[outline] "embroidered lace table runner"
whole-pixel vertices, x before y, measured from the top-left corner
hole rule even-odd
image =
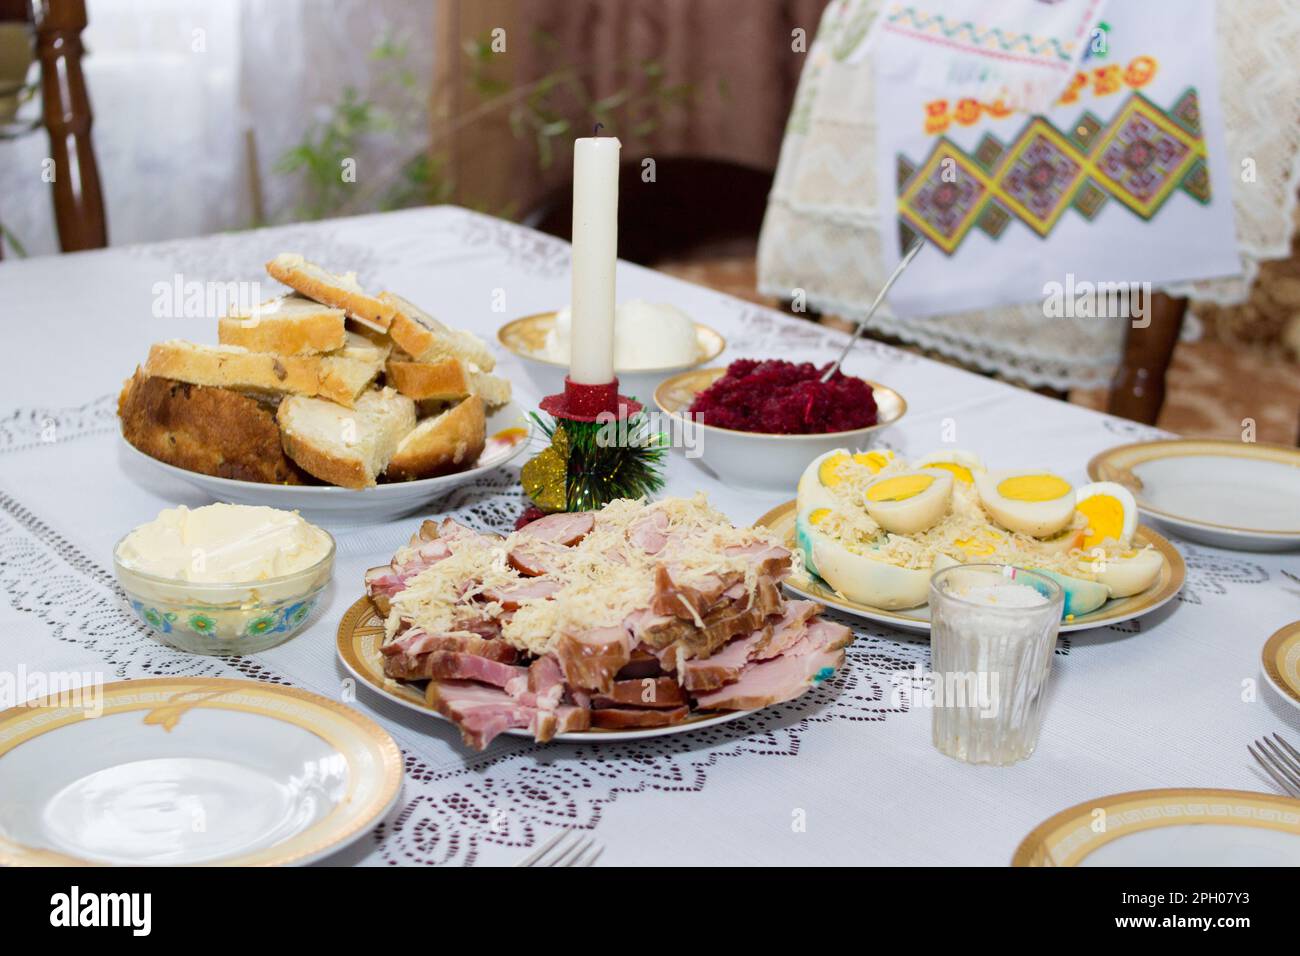
[[[400,803],[382,825],[329,863],[376,865],[499,864],[516,862],[561,827],[587,828],[606,849],[600,864],[1004,864],[1030,828],[1062,808],[1094,796],[1131,789],[1180,785],[1268,789],[1244,750],[1246,742],[1278,729],[1297,737],[1300,719],[1262,684],[1258,653],[1268,634],[1300,615],[1300,591],[1278,573],[1291,558],[1230,553],[1177,542],[1189,565],[1181,599],[1142,621],[1063,638],[1058,648],[1040,751],[1024,764],[1002,770],[969,767],[940,756],[930,745],[930,713],[916,705],[915,683],[929,666],[926,641],[847,618],[858,634],[842,673],[796,701],[715,728],[637,743],[545,746],[503,737],[482,755],[466,751],[450,724],[399,707],[360,687],[352,703],[391,732],[405,753],[406,778]],[[260,265],[278,251],[295,250],[338,269],[355,269],[368,286],[398,290],[434,313],[490,339],[505,320],[561,306],[569,295],[568,244],[452,206],[0,264],[0,297],[8,320],[0,409],[0,672],[10,679],[22,670],[102,674],[105,681],[173,674],[239,676],[288,684],[347,700],[346,674],[334,655],[338,619],[362,593],[362,570],[388,559],[420,519],[335,529],[339,547],[334,583],[306,631],[278,649],[234,662],[177,653],[156,642],[125,606],[111,575],[111,549],[121,534],[171,504],[205,504],[204,496],[125,452],[113,418],[117,390],[154,341],[175,336],[214,341],[212,320],[151,318],[155,282],[264,278]],[[907,417],[883,437],[903,454],[923,454],[947,435],[1001,467],[1044,465],[1082,482],[1086,460],[1101,449],[1157,433],[872,343],[861,344],[847,368],[898,388],[910,403]],[[729,358],[766,355],[829,361],[843,342],[841,335],[635,266],[619,264],[619,295],[677,304],[727,337]],[[477,527],[505,529],[523,506],[515,471],[502,471],[429,507]],[[676,453],[669,463],[667,494],[703,491],[737,522],[750,522],[789,496],[734,491]],[[524,406],[537,399],[511,355],[499,362]]]

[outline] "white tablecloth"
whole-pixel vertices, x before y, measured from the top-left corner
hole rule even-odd
[[[940,755],[930,745],[930,713],[893,694],[897,674],[910,692],[913,667],[928,667],[928,644],[877,625],[860,626],[842,675],[799,700],[717,728],[634,744],[539,746],[503,737],[482,756],[465,750],[451,725],[398,707],[361,688],[354,704],[388,728],[406,754],[406,781],[398,807],[377,830],[329,862],[374,864],[511,863],[560,826],[590,828],[606,849],[602,864],[1004,864],[1030,828],[1057,811],[1088,798],[1130,789],[1185,785],[1271,790],[1246,753],[1246,743],[1270,731],[1300,731],[1300,716],[1263,684],[1259,650],[1273,630],[1300,616],[1300,589],[1278,573],[1298,559],[1226,552],[1177,541],[1188,563],[1187,583],[1178,601],[1140,621],[1061,639],[1040,747],[1030,761],[1005,769],[968,767]],[[367,287],[396,289],[448,321],[490,338],[504,320],[564,305],[569,296],[567,243],[450,206],[0,265],[4,336],[0,404],[0,667],[102,673],[105,680],[176,674],[240,675],[293,684],[334,698],[343,695],[345,673],[335,659],[335,630],[342,612],[361,594],[362,569],[388,559],[419,519],[340,530],[336,576],[328,599],[309,629],[282,647],[237,663],[182,654],[158,644],[130,615],[113,587],[110,553],[117,538],[167,505],[205,503],[191,486],[156,474],[123,452],[114,417],[117,390],[154,341],[174,336],[215,341],[214,321],[150,317],[156,281],[256,279],[273,253],[294,249],[333,268],[356,268]],[[1109,446],[1153,435],[1149,429],[1054,401],[872,343],[861,344],[848,368],[898,388],[911,407],[885,441],[906,455],[937,448],[944,428],[997,467],[1046,465],[1081,483],[1089,456]],[[732,345],[726,355],[830,359],[842,338],[833,332],[631,265],[619,264],[619,296],[673,302],[720,330]],[[669,464],[667,494],[705,492],[737,522],[751,522],[784,497],[731,490],[680,456]],[[435,506],[478,525],[504,526],[523,506],[514,471],[502,473]],[[525,404],[536,400],[512,356],[499,363]]]

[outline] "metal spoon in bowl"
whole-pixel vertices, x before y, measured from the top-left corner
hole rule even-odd
[[[917,238],[909,248],[896,268],[886,281],[872,303],[863,319],[859,321],[852,336],[834,364],[821,378],[822,383],[828,382],[839,369],[891,287],[901,275],[923,246],[924,240]]]

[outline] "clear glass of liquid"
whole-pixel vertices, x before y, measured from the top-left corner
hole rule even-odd
[[[1043,702],[1064,600],[1062,586],[1044,574],[1005,565],[977,564],[951,567],[935,572],[930,584],[931,640],[931,694],[933,702],[933,743],[941,753],[974,764],[1009,765],[1029,757],[1036,747],[1041,727]]]

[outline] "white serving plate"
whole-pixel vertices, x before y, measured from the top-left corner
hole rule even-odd
[[[1067,809],[1046,821],[1028,835],[1013,855],[1012,866],[1205,867],[1240,866],[1300,866],[1300,800],[1267,793],[1208,789],[1169,789],[1138,791],[1099,798]]]
[[[270,865],[307,863],[331,853],[367,832],[397,802],[403,775],[401,753],[387,732],[357,711],[309,692],[252,681],[217,678],[161,678],[117,682],[99,687],[101,714],[94,717],[96,697],[48,699],[40,706],[18,706],[0,714],[0,851],[0,863],[11,865]]]
[[[1094,457],[1087,468],[1092,479],[1116,481],[1130,488],[1141,511],[1186,538],[1221,548],[1256,551],[1280,551],[1300,548],[1300,449],[1268,444],[1215,440],[1173,440],[1137,443],[1113,448]]]
[[[363,597],[352,605],[342,618],[337,633],[337,655],[344,666],[359,682],[392,701],[417,712],[450,723],[443,715],[426,704],[423,693],[415,686],[388,678],[383,672],[380,650],[384,635],[384,624],[368,597]],[[751,709],[691,717],[676,725],[623,731],[597,729],[556,735],[551,742],[588,743],[607,743],[635,741],[690,732],[729,722],[754,713]],[[505,731],[506,735],[532,739],[532,734],[526,729],[515,728]]]
[[[1162,570],[1154,583],[1146,590],[1130,597],[1109,600],[1095,611],[1072,620],[1062,620],[1060,633],[1086,630],[1121,623],[1155,611],[1175,598],[1185,580],[1185,562],[1171,543],[1149,528],[1139,525],[1134,540],[1138,546],[1151,545],[1165,558]],[[899,610],[889,610],[854,602],[841,595],[820,579],[810,575],[792,576],[783,583],[787,589],[803,597],[837,609],[851,615],[913,633],[928,633],[931,629],[929,605]],[[790,501],[761,516],[755,524],[767,528],[782,538],[788,548],[795,550],[795,529],[796,501]]]
[[[515,459],[530,442],[524,439],[493,454],[489,448],[473,468],[451,475],[406,482],[383,483],[371,488],[358,490],[331,486],[292,486],[235,480],[188,471],[157,460],[136,449],[123,439],[123,443],[136,457],[165,472],[183,480],[219,501],[296,510],[306,519],[332,525],[382,522],[396,519],[416,511],[429,502]],[[532,428],[517,404],[510,402],[487,418],[488,438],[510,428]]]

